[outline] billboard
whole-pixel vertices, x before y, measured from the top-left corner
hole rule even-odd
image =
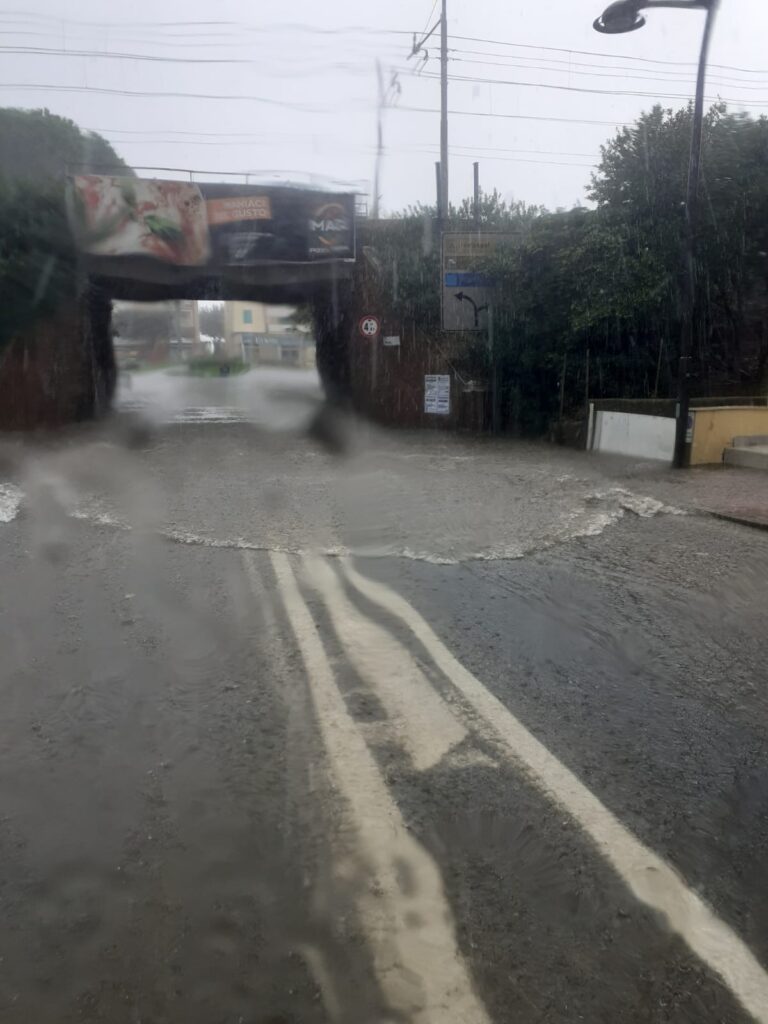
[[[502,247],[516,244],[521,236],[513,233],[467,231],[463,232],[444,232],[442,238],[441,300],[443,331],[475,331],[487,329],[488,310],[493,298],[494,282],[490,276],[478,269]]]
[[[98,175],[80,175],[69,180],[69,218],[74,235],[83,252],[98,257],[146,257],[183,267],[204,267],[208,265],[243,266],[270,263],[355,259],[354,195],[329,193],[286,187],[265,187],[212,183],[192,183]]]

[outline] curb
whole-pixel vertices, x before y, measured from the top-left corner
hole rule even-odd
[[[707,514],[715,518],[762,531],[768,531],[768,519],[756,519],[741,515],[713,510],[706,510]]]

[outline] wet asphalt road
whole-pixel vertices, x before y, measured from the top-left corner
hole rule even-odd
[[[768,1019],[768,810],[766,624],[768,535],[697,514],[706,487],[723,488],[720,477],[680,479],[649,466],[594,461],[577,453],[432,435],[386,434],[358,424],[347,431],[348,453],[340,458],[307,433],[319,406],[315,381],[300,373],[259,371],[232,382],[137,375],[115,422],[47,444],[6,442],[0,504],[0,679],[4,712],[0,721],[0,1021],[221,1024],[516,1022],[743,1022]],[[752,486],[737,470],[726,486]]]

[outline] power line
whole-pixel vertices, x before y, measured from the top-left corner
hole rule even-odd
[[[696,67],[696,62],[647,58],[622,54],[606,54],[600,52],[530,44],[508,42],[503,40],[455,35],[451,39],[470,42],[475,42],[514,48],[533,49],[561,53],[633,61],[651,64]],[[727,65],[709,64],[708,67],[720,70],[733,71],[751,74],[755,73],[766,74],[764,70],[750,69]]]
[[[669,75],[656,73],[642,74],[645,69],[619,68],[608,70],[607,66],[575,63],[573,67],[549,67],[539,64],[524,64],[512,63],[518,58],[512,58],[511,61],[499,62],[460,57],[449,57],[451,61],[458,63],[477,64],[483,66],[497,67],[525,71],[541,71],[564,75],[617,78],[651,82],[669,82],[679,85],[689,82],[693,85],[693,78],[686,72],[673,72]],[[768,85],[768,79],[756,85],[749,84],[743,80],[716,76],[708,76],[708,84],[713,85],[722,85],[728,88],[739,88],[754,91],[759,91]],[[575,70],[582,67],[593,67],[601,69],[596,71]],[[567,61],[557,62],[567,65]],[[637,71],[641,74],[627,73]]]
[[[69,50],[39,47],[20,47],[0,45],[0,52],[11,54],[140,61],[156,63],[222,65],[263,65],[263,61],[247,58],[175,57],[108,51]],[[307,77],[329,69],[364,76],[368,74],[368,68],[346,62],[332,62],[327,64],[301,70],[270,72],[270,77]],[[642,81],[666,81],[671,80],[652,76],[638,76],[628,75],[618,68],[616,73],[593,71],[568,70],[569,75],[631,79]],[[533,70],[562,74],[561,69],[534,65],[522,67],[513,64],[454,57],[449,59],[457,62],[498,67],[512,67],[518,70]],[[464,77],[452,75],[450,80],[493,84],[540,85],[544,88],[566,89],[577,91],[576,86],[562,86],[544,83],[528,83],[510,82],[500,79],[487,79]],[[753,91],[762,91],[765,86],[742,83],[726,83],[710,78],[710,85],[724,84],[727,88],[736,87]],[[618,93],[614,90],[607,90],[612,95],[627,95],[650,96],[646,93],[628,92]],[[750,105],[750,100],[730,99],[733,104]],[[660,98],[686,98],[678,94],[660,94]],[[401,74],[413,74],[407,69],[401,68]],[[600,92],[604,90],[583,89],[588,92]],[[434,77],[429,72],[424,77]]]
[[[458,47],[452,47],[449,52],[459,54],[468,54],[472,56],[504,58],[506,62],[539,62],[544,61],[548,64],[562,65],[564,70],[570,70],[575,67],[588,68],[596,68],[602,70],[610,69],[618,71],[628,70],[630,71],[647,72],[651,75],[658,74],[692,82],[695,78],[695,71],[677,71],[661,67],[657,73],[654,68],[636,67],[631,63],[619,64],[597,63],[554,57],[548,57],[542,54],[531,55],[515,53],[510,54],[484,50],[480,50]],[[748,73],[768,75],[768,69],[754,69]],[[740,84],[744,80],[727,76],[733,81]],[[605,60],[612,60],[612,57],[606,57]]]
[[[316,114],[339,113],[339,107],[314,107],[287,101],[242,94],[214,94],[179,92],[151,91],[130,90],[95,86],[78,86],[55,84],[25,83],[0,83],[0,89],[7,89],[23,91],[43,91],[77,93],[91,93],[139,98],[159,99],[163,98],[184,99],[196,99],[252,102]]]
[[[141,131],[125,132],[109,129],[83,129],[101,135],[117,145],[137,144],[153,146],[164,145],[247,146],[251,141],[269,142],[275,137],[268,132],[260,136],[248,136],[238,139],[233,139],[226,133],[199,133],[201,137],[194,137],[186,139],[151,138],[147,137],[130,139],[109,137],[110,135],[125,134],[142,135]],[[596,154],[577,151],[570,151],[459,145],[452,147],[452,152],[460,155],[460,151],[477,154],[509,153],[514,154],[536,154],[556,156],[572,156],[596,159]],[[342,148],[360,152],[372,152],[376,148],[372,146],[347,145],[343,138],[328,138],[324,141],[332,143],[335,149]],[[393,148],[394,152],[423,151],[423,145],[407,143]],[[279,136],[301,142],[304,136]],[[212,141],[205,136],[213,135],[220,141]],[[174,134],[170,133],[157,132],[156,135]],[[194,136],[198,133],[187,133]]]
[[[433,0],[432,6],[425,22],[424,28],[420,34],[422,36],[425,34],[434,14],[438,1],[439,0]]]
[[[77,50],[60,48],[23,46],[0,45],[0,51],[9,54],[50,56],[72,58],[90,58],[124,60],[179,64],[196,64],[255,65],[263,66],[264,62],[263,58],[212,57],[177,57],[114,51],[92,50]],[[337,62],[322,66],[334,69],[343,69],[356,67],[348,62]]]
[[[82,19],[62,18],[40,12],[6,11],[0,9],[0,20],[15,24],[34,23],[36,18],[37,24],[48,22],[56,28],[75,26],[82,28],[114,31],[124,29],[166,34],[172,37],[190,38],[193,30],[203,30],[196,34],[202,39],[210,37],[211,29],[229,29],[228,35],[239,34],[246,31],[257,34],[284,33],[322,35],[347,35],[354,34],[371,35],[412,34],[406,32],[361,25],[329,26],[287,22],[267,24],[255,24],[241,21],[223,20],[205,21],[201,20],[175,21],[125,21],[113,22]]]
[[[162,21],[108,22],[83,19],[63,19],[37,12],[13,10],[0,11],[0,19],[14,24],[33,23],[50,23],[57,29],[68,26],[108,30],[113,34],[125,29],[161,33],[165,44],[170,38],[197,39],[204,44],[210,42],[213,28],[230,30],[223,35],[239,35],[245,32],[257,34],[283,33],[306,34],[323,36],[354,35],[381,36],[414,36],[413,30],[375,28],[367,25],[323,26],[289,22],[257,25],[238,21],[207,20],[188,21],[181,27],[178,22]],[[696,67],[696,62],[643,57],[526,43],[515,43],[493,38],[453,35],[454,40],[515,48],[629,61],[648,64],[684,67]],[[728,65],[710,64],[710,68],[747,74],[766,74],[765,70]],[[196,29],[204,30],[193,35],[189,32]]]
[[[539,155],[566,157],[570,156],[583,157],[596,160],[598,155],[591,153],[554,150],[528,149],[459,145],[452,148],[452,153],[458,156],[465,156],[482,154],[488,159],[495,158],[493,154],[501,153],[506,154]],[[231,146],[247,146],[248,140],[239,140],[223,137],[223,141],[211,141],[207,139],[165,139],[149,138],[127,139],[109,138],[110,129],[101,130],[106,140],[120,146],[131,145],[156,146],[161,145],[198,145],[214,147]],[[375,152],[375,147],[346,144],[345,139],[328,139],[334,144],[334,148],[364,153]],[[426,149],[420,144],[405,144],[394,148],[394,152],[433,152],[434,148]],[[268,136],[259,140],[265,143],[269,140]],[[302,137],[297,135],[293,138],[300,141]],[[93,133],[96,129],[84,129]]]
[[[637,97],[653,99],[669,99],[689,102],[691,98],[688,94],[679,94],[647,92],[633,90],[601,89],[550,83],[530,82],[502,79],[484,78],[477,76],[462,76],[452,75],[450,81],[478,84],[500,85],[554,90],[559,91],[584,93],[594,95]],[[744,106],[768,106],[768,98],[764,101],[753,101],[741,99],[731,99],[719,97],[707,97],[707,102],[724,102]],[[437,74],[425,71],[421,76],[432,79],[440,78]]]
[[[475,118],[495,118],[558,123],[569,123],[604,126],[616,128],[625,127],[631,127],[632,123],[623,122],[616,120],[598,120],[564,117],[514,114],[486,111],[449,110],[448,113],[453,116],[465,116]],[[428,108],[403,105],[399,105],[392,110],[399,111],[434,114],[439,112],[439,108]]]
[[[233,57],[177,57],[114,51],[80,50],[46,47],[0,45],[0,52],[16,55],[49,56],[67,58],[107,59],[156,63],[204,65],[246,65],[264,67],[263,59]],[[575,62],[575,67],[598,67],[600,71],[577,71],[566,60],[557,63],[568,65],[566,69],[546,67],[540,64],[522,66],[511,62],[520,58],[512,57],[510,61],[500,62],[455,56],[448,59],[460,63],[477,64],[484,66],[513,68],[517,70],[534,70],[559,74],[630,79],[641,81],[676,81],[681,77],[691,80],[686,72],[672,72],[677,78],[654,75],[630,75],[622,68],[616,68],[612,71],[601,65],[587,65]],[[337,61],[298,70],[270,72],[270,77],[278,76],[283,77],[309,76],[327,70],[334,70],[363,75],[369,74],[366,67],[347,62]],[[710,77],[710,84],[760,91],[768,82],[758,85],[751,85],[739,80],[725,81]],[[452,50],[453,54],[472,51]],[[401,73],[411,73],[402,67]],[[535,58],[524,58],[531,61]]]

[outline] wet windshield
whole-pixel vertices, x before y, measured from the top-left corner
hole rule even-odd
[[[631,0],[509,5],[493,0],[317,6],[298,0],[281,10],[230,0],[110,7],[37,0],[26,10],[3,10],[0,134],[0,1024],[744,1024],[768,1021],[766,600],[768,593],[768,15],[761,0]]]

